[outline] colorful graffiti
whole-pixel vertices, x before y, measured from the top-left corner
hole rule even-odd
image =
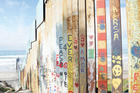
[[[138,0],[127,0],[127,16],[128,24],[127,22],[128,34],[128,44],[129,48],[128,46],[129,52],[129,70],[130,68],[129,73],[129,93],[139,93],[140,91],[140,77],[139,79],[140,71],[140,24],[139,26],[140,22],[140,12],[139,14],[140,8],[140,1]]]
[[[111,49],[112,53],[112,92],[117,93],[122,93],[123,91],[123,83],[122,70],[123,72],[122,63],[122,46],[121,31],[121,25],[120,21],[121,23],[120,12],[120,0],[112,0],[110,3],[111,11],[110,9],[111,23],[111,41],[112,51]]]
[[[20,73],[20,81],[23,89],[29,88],[34,93],[95,93],[98,91],[100,93],[107,93],[107,87],[108,89],[107,80],[108,79],[107,74],[107,47],[106,16],[106,11],[105,0],[97,0],[96,5],[95,4],[95,0],[49,0],[44,3],[45,13],[45,19],[40,25],[37,29],[37,41],[33,43],[28,55],[26,64],[24,68]],[[129,77],[129,93],[139,93],[140,91],[140,45],[140,28],[139,9],[140,2],[137,0],[127,0],[128,29],[129,49]],[[123,93],[123,82],[122,75],[123,77],[122,56],[122,50],[121,27],[120,2],[120,0],[110,0],[111,36],[112,55],[111,53],[112,75],[112,81],[111,79],[113,93]],[[98,69],[98,75],[96,72],[96,65]],[[95,14],[95,9],[97,9],[97,15]],[[96,56],[96,45],[98,52]],[[95,19],[96,15],[97,17],[97,23]],[[96,62],[96,57],[99,59]],[[96,24],[97,26],[97,32],[96,29]],[[98,65],[95,64],[98,62]]]
[[[68,0],[67,1],[67,10],[68,8],[67,12],[68,10],[67,15],[67,51],[68,65],[68,71],[67,69],[68,73],[68,93],[73,93],[74,88],[73,87],[73,43],[72,39],[73,41],[72,28],[72,6],[71,8],[72,4],[72,1]]]
[[[95,33],[95,21],[94,16],[95,18],[94,12],[95,0],[86,0],[86,7],[87,11],[86,14],[87,18],[86,16],[87,20],[87,66],[88,70],[87,68],[88,80],[88,92],[91,93],[96,93],[96,71],[95,56],[95,39],[96,41],[95,36],[96,36]]]
[[[78,27],[78,23],[79,19],[78,14],[78,5],[77,7],[78,3],[78,0],[72,0],[72,31],[73,37],[72,42],[73,40],[73,74],[74,72],[73,79],[73,83],[74,89],[73,93],[79,93],[79,53],[78,49],[79,49],[78,43],[79,41],[78,36],[79,32]]]
[[[68,62],[67,51],[67,19],[66,14],[67,16],[66,10],[67,12],[66,8],[67,10],[67,0],[63,0],[63,56],[64,60],[63,58],[64,62],[64,69],[63,67],[64,75],[63,79],[64,81],[64,85],[63,90],[64,92],[62,93],[68,93],[68,79],[67,66]]]
[[[106,31],[106,15],[105,0],[97,0],[97,31],[98,43],[97,47],[98,45],[98,92],[101,93],[107,93],[107,46]]]
[[[79,64],[80,70],[79,68],[80,72],[79,70],[80,74],[80,88],[79,86],[80,90],[79,92],[82,93],[87,93],[87,88],[86,90],[87,86],[87,70],[86,72],[87,66],[87,59],[86,46],[87,48],[86,41],[87,41],[86,36],[86,21],[85,17],[86,19],[85,14],[86,14],[85,11],[85,7],[86,9],[85,4],[86,3],[85,0],[80,0],[79,5],[78,3],[79,9],[79,62],[80,66]]]

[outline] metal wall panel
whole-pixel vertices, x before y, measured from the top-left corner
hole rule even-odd
[[[87,43],[86,34],[86,16],[85,12],[86,13],[85,11],[86,7],[85,9],[86,5],[86,1],[84,0],[79,0],[79,6],[78,4],[79,8],[79,62],[80,66],[79,64],[80,69],[79,73],[80,71],[80,88],[79,86],[80,90],[80,93],[87,93],[87,69],[86,71],[87,67],[87,53],[86,46],[87,48],[86,41]]]
[[[129,60],[129,93],[140,93],[140,63],[139,65],[140,61],[140,1],[138,0],[127,0],[127,19],[128,35],[128,42],[129,58],[128,56]]]
[[[106,34],[107,36],[106,27],[106,7],[105,3],[106,5],[105,1],[107,0],[97,0],[97,5],[96,3],[97,11],[97,36],[98,46],[97,44],[98,52],[98,92],[100,93],[104,92],[102,93],[107,93],[107,41]]]
[[[115,93],[122,93],[123,91],[123,74],[122,59],[122,43],[121,28],[121,24],[120,9],[120,0],[110,0],[110,11],[111,27],[111,43],[112,49],[111,47],[112,56],[111,54],[112,59],[111,63],[112,61],[112,92]]]
[[[96,59],[95,55],[96,57],[95,53],[96,47],[95,48],[96,44],[95,39],[96,38],[96,34],[95,31],[96,33],[95,26],[95,8],[94,10],[95,6],[95,0],[86,0],[86,14],[87,30],[87,70],[88,78],[87,76],[88,82],[88,93],[96,93],[96,60],[94,59]]]

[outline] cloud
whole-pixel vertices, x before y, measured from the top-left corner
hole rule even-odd
[[[4,9],[2,8],[0,8],[0,14],[3,14],[4,13]]]
[[[16,29],[12,29],[11,27],[11,29],[6,26],[0,26],[0,34],[1,32],[0,38],[1,42],[0,43],[0,49],[3,50],[25,50],[26,49],[27,41],[28,43],[29,34],[31,34],[27,32],[29,32],[29,27],[22,25],[24,26],[18,26],[18,24]],[[17,31],[14,31],[15,30]]]
[[[31,7],[24,1],[18,0],[5,0],[5,4],[9,7],[15,7],[19,6],[23,9],[27,9]]]
[[[24,0],[21,4],[24,9],[29,9],[30,7]]]
[[[16,0],[5,0],[6,5],[13,7],[14,6],[19,6],[20,4],[20,2]]]
[[[1,17],[0,18],[1,19],[0,26],[0,34],[1,32],[0,39],[0,50],[26,50],[28,41],[30,41],[28,40],[33,38],[30,38],[35,36],[32,34],[32,30],[31,28],[33,27],[31,22],[30,21],[32,20],[29,20],[29,16],[26,14],[26,10],[31,7],[24,1],[20,1],[22,2],[18,3],[14,0],[6,0],[6,6],[9,5],[11,6],[9,7],[17,7],[12,5],[20,5],[20,12],[22,13],[18,14],[17,12],[13,11],[12,13],[16,14],[14,15],[9,15],[11,16],[4,14],[6,15],[2,15],[0,14]],[[4,10],[0,8],[0,12]],[[17,14],[19,15],[16,15]]]
[[[0,39],[0,50],[26,50],[28,42],[34,38],[34,28],[32,28],[32,23],[34,19],[34,14],[35,7],[34,0],[3,0],[4,1],[3,6],[2,6],[0,7]],[[1,14],[2,11],[3,13],[5,9],[5,13],[3,14]],[[2,10],[1,8],[2,7]]]

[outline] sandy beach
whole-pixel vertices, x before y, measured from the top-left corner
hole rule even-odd
[[[17,80],[18,78],[18,73],[16,72],[0,72],[0,81],[6,81]]]

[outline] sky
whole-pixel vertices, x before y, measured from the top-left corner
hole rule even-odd
[[[25,50],[30,39],[34,37],[33,33],[34,29],[34,25],[35,15],[36,7],[38,0],[0,0],[0,50]]]

